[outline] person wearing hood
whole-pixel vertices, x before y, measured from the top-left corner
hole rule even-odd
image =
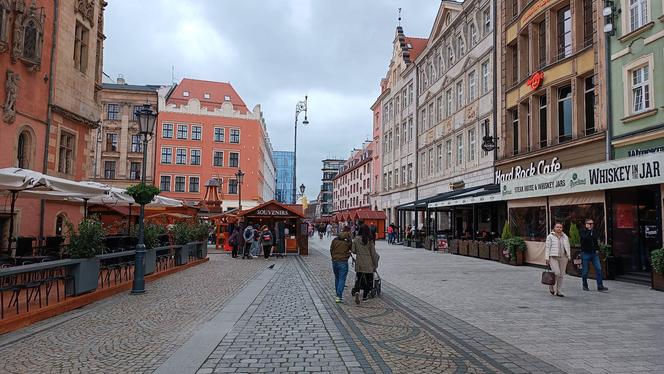
[[[546,263],[556,275],[555,279],[556,279],[555,285],[549,286],[549,292],[553,295],[564,297],[561,291],[563,279],[567,266],[568,261],[571,256],[570,244],[568,236],[563,231],[563,225],[559,222],[555,222],[553,231],[547,236],[545,244],[545,255]]]
[[[340,234],[332,240],[330,248],[333,270],[335,277],[336,303],[343,303],[343,292],[345,287],[348,270],[348,260],[351,254],[352,241],[351,240],[350,227],[346,226]]]

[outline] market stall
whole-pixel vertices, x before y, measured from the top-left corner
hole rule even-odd
[[[271,200],[251,209],[243,211],[239,214],[243,224],[250,224],[256,227],[261,227],[266,224],[273,233],[276,241],[276,253],[308,255],[308,243],[307,226],[301,205],[288,205],[282,204],[275,200]]]

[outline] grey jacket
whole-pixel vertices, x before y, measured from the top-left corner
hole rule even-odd
[[[372,273],[378,268],[379,256],[375,249],[375,243],[371,240],[365,245],[362,241],[362,237],[357,237],[352,241],[351,253],[356,254],[355,271],[358,273]]]

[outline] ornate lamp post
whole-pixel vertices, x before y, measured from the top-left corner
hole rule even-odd
[[[297,202],[296,201],[296,171],[297,149],[297,133],[298,117],[301,112],[304,112],[305,116],[304,121],[301,123],[304,125],[308,125],[309,123],[307,116],[307,102],[308,96],[305,96],[305,101],[300,101],[296,104],[295,119],[294,144],[293,174],[293,184],[292,191],[293,203]]]
[[[139,230],[138,242],[135,253],[135,267],[134,276],[131,294],[141,294],[145,292],[145,283],[144,279],[145,269],[145,255],[146,253],[144,241],[144,213],[145,201],[140,201]],[[153,137],[157,113],[152,110],[150,104],[145,104],[141,108],[136,110],[135,114],[138,119],[140,132],[142,136],[142,146],[143,158],[141,176],[141,185],[145,187],[146,177],[147,149],[148,141]]]
[[[299,188],[301,194],[300,195],[300,196],[304,196],[305,189],[305,185],[303,184],[301,184]]]
[[[238,188],[238,211],[239,213],[242,209],[241,199],[241,191],[243,180],[243,178],[245,174],[240,168],[235,174],[236,178],[237,178]]]

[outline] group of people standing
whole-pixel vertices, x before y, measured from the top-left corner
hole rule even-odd
[[[360,304],[360,291],[362,291],[362,300],[367,300],[374,283],[374,273],[378,266],[379,256],[375,248],[375,234],[367,224],[361,224],[359,228],[358,232],[354,239],[351,236],[351,227],[347,226],[343,227],[342,232],[336,237],[332,241],[330,248],[333,270],[335,277],[336,303],[343,303],[343,293],[345,288],[348,271],[348,259],[354,254],[356,278],[354,286],[351,290],[351,294],[355,299],[356,304]]]
[[[259,256],[262,249],[265,260],[269,259],[275,244],[274,235],[267,225],[263,225],[259,230],[258,225],[255,229],[251,223],[244,228],[240,226],[235,227],[229,238],[229,243],[232,247],[232,251],[231,253],[233,258],[238,258],[238,253],[241,248],[242,250],[242,259],[251,259]]]
[[[546,263],[555,274],[555,284],[548,287],[552,296],[564,297],[561,291],[564,276],[568,262],[571,258],[571,252],[569,238],[563,231],[563,224],[559,222],[555,222],[553,231],[547,236],[545,244],[545,255]],[[580,232],[581,246],[582,274],[582,286],[584,291],[589,291],[587,278],[591,262],[595,270],[598,291],[606,291],[609,289],[603,285],[602,272],[599,254],[599,239],[597,233],[594,229],[594,221],[591,219],[585,219],[585,228]]]

